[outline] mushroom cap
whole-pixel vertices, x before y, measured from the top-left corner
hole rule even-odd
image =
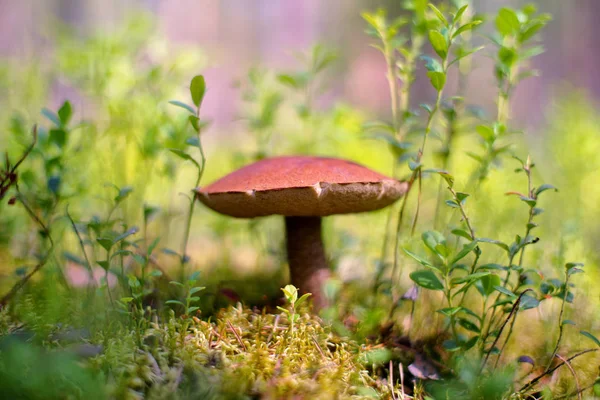
[[[365,212],[386,207],[401,197],[407,191],[407,184],[378,173],[351,161],[333,158],[306,156],[285,156],[264,159],[244,167],[227,175],[206,187],[196,189],[198,199],[208,207],[222,214],[242,218],[250,218],[271,215],[296,216],[325,216],[337,214]]]

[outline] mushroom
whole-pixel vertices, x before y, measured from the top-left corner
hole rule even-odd
[[[322,288],[330,274],[321,236],[321,217],[337,214],[357,213],[384,208],[400,198],[407,191],[407,184],[383,175],[350,161],[332,158],[305,156],[283,156],[263,159],[231,173],[205,187],[196,189],[198,199],[208,207],[222,214],[239,218],[251,218],[272,215],[285,216],[286,246],[292,284],[303,293],[312,292],[314,306],[319,310],[327,304]]]

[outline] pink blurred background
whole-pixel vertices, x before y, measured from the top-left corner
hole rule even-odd
[[[241,97],[233,82],[244,78],[248,68],[256,65],[281,70],[292,69],[297,65],[293,53],[308,49],[313,43],[323,43],[338,50],[340,55],[330,86],[330,96],[367,110],[384,115],[388,112],[388,91],[384,73],[384,62],[380,54],[368,45],[371,39],[364,34],[365,25],[359,12],[385,6],[393,13],[398,11],[399,1],[321,0],[20,0],[0,0],[0,57],[21,56],[45,50],[44,26],[58,19],[76,26],[81,36],[98,29],[108,31],[117,28],[124,15],[143,9],[156,15],[159,28],[173,47],[182,44],[197,46],[209,55],[210,65],[200,72],[205,74],[214,95],[207,98],[205,113],[221,126],[226,126],[234,120]],[[541,77],[527,80],[517,90],[514,106],[516,120],[524,127],[538,125],[543,119],[546,106],[565,89],[583,88],[594,98],[600,97],[600,81],[597,70],[600,63],[600,41],[594,33],[594,26],[600,18],[600,0],[537,0],[540,12],[550,12],[554,18],[543,37],[547,52],[535,59],[535,66],[543,72]],[[488,59],[481,54],[476,60],[476,67],[470,78],[468,97],[470,101],[489,108],[493,106],[494,81]],[[493,13],[501,6],[520,6],[526,2],[502,0],[473,0],[475,8],[479,13]],[[431,100],[431,94],[424,78],[417,81],[418,102]]]

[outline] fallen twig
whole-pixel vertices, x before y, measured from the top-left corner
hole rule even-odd
[[[590,349],[584,350],[575,354],[567,359],[563,361],[553,368],[549,370],[544,372],[533,379],[522,387],[518,392],[523,392],[528,390],[532,387],[543,378],[543,377],[552,373],[565,364],[565,362],[569,362],[578,357],[585,354],[597,351],[597,348]]]
[[[577,375],[571,364],[563,357],[558,354],[555,354],[555,357],[560,359],[567,367],[570,371],[572,375],[573,375],[577,390],[577,395],[579,400],[583,399],[582,398],[581,389]]]

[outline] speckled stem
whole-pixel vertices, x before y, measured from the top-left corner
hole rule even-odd
[[[286,217],[287,250],[291,279],[291,283],[298,288],[301,293],[312,293],[312,297],[314,308],[318,311],[327,305],[326,299],[323,293],[323,285],[330,275],[330,271],[328,267],[322,240],[321,229],[321,217]]]

